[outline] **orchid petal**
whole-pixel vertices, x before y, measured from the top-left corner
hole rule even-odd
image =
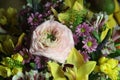
[[[78,70],[76,76],[77,74],[77,79],[75,80],[88,80],[88,75],[94,70],[96,63],[95,61],[89,61],[87,62],[82,65],[81,66]]]
[[[74,4],[75,0],[65,0],[65,5],[71,8],[72,8],[72,7]]]
[[[82,55],[74,48],[73,48],[70,53],[67,59],[66,63],[72,64],[77,68],[79,68],[83,63],[84,65],[84,59]]]
[[[50,69],[52,75],[55,80],[66,80],[65,76],[64,75],[64,71],[63,73],[62,67],[59,67],[61,66],[54,62],[50,62],[49,60],[48,65],[49,70]]]
[[[83,9],[83,5],[82,5],[77,1],[76,0],[73,6],[73,7],[74,10],[78,10],[79,11]]]

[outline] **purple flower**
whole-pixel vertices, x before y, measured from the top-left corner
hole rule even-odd
[[[88,37],[81,42],[84,44],[83,48],[89,53],[95,51],[96,51],[97,45],[98,45],[96,39],[95,39],[91,37]]]
[[[86,51],[84,51],[80,53],[83,55],[85,61],[89,61],[90,57]]]
[[[30,54],[28,50],[29,49],[23,48],[19,53],[22,55],[24,60],[23,59],[23,64],[28,63],[29,63],[32,58],[33,58],[32,54]]]
[[[32,12],[28,19],[28,23],[32,26],[38,26],[41,22],[43,19],[42,18],[42,14],[39,14],[37,11],[35,14],[33,13]]]
[[[39,69],[43,67],[41,63],[41,58],[39,56],[35,56],[35,59],[34,59],[36,66],[37,69]]]
[[[75,34],[73,34],[73,38],[75,43],[76,46],[79,41],[79,37]]]
[[[24,73],[20,72],[19,72],[11,78],[13,79],[11,80],[46,80],[44,75],[38,72],[38,70],[31,70],[29,71]]]
[[[78,36],[82,36],[81,37],[90,35],[90,32],[94,29],[90,26],[88,25],[90,24],[88,24],[84,22],[85,23],[80,24],[77,28],[76,31],[75,31]]]
[[[37,69],[41,69],[45,67],[46,63],[48,62],[48,58],[41,56],[35,56],[34,59],[34,61],[36,65]]]

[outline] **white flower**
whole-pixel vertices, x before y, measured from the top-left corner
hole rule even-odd
[[[37,27],[33,32],[32,41],[30,49],[30,53],[36,55],[41,55],[49,58],[59,62],[62,63],[64,63],[72,47],[73,49],[74,45],[73,37],[72,33],[70,29],[64,25],[56,21],[51,21],[49,20],[45,22]]]

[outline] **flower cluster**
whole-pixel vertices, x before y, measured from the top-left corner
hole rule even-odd
[[[17,11],[17,9],[10,7],[8,9],[0,8],[0,55],[1,53],[0,60],[0,80],[119,80],[120,78],[120,57],[119,59],[120,53],[120,32],[119,34],[120,29],[119,24],[113,16],[109,15],[105,12],[101,11],[97,12],[93,12],[88,5],[90,0],[26,0],[26,3],[21,10]],[[118,4],[117,0],[116,1]]]

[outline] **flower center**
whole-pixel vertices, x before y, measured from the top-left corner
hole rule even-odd
[[[42,45],[44,47],[49,47],[47,46],[51,47],[50,46],[52,47],[56,45],[56,38],[55,34],[57,33],[50,31],[45,31],[40,37],[39,42],[40,40],[40,45]]]
[[[37,16],[36,18],[35,16],[33,19],[33,22],[37,22],[38,20]]]
[[[88,47],[91,47],[92,46],[92,42],[90,41],[88,41],[87,44]]]
[[[85,29],[83,28],[79,29],[82,31],[80,32],[85,32]]]
[[[50,39],[51,43],[53,41],[55,41],[55,39],[56,39],[54,35],[50,33],[47,34],[47,39]]]
[[[28,59],[29,57],[26,53],[24,56],[25,59]]]

